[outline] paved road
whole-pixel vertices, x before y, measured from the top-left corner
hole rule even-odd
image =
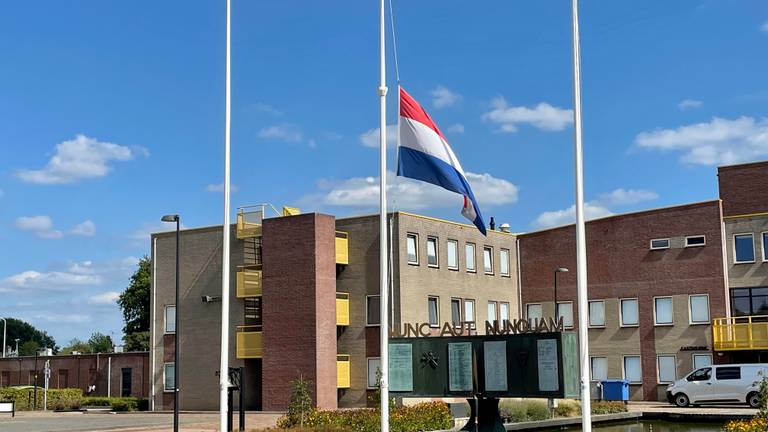
[[[140,432],[163,432],[172,430],[172,413],[129,413],[121,414],[91,413],[87,414],[75,413],[29,413],[21,412],[14,419],[0,413],[0,431],[5,432],[90,432],[111,431]],[[180,429],[185,432],[210,432],[218,430],[218,413],[192,414],[182,413],[180,417]],[[274,426],[279,414],[260,413],[247,415],[246,422],[248,429]],[[235,416],[235,428],[237,428],[237,416]]]

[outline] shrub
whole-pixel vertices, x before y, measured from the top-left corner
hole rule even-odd
[[[300,376],[299,379],[290,382],[292,389],[291,399],[289,403],[287,415],[281,418],[278,422],[278,427],[288,428],[298,426],[303,427],[314,410],[310,390],[311,382]]]
[[[107,397],[83,397],[81,404],[82,407],[109,407],[112,403],[112,399]]]
[[[448,406],[441,402],[425,402],[413,406],[397,407],[390,411],[390,431],[395,432],[407,432],[441,430],[449,429],[452,425],[452,418]],[[340,411],[321,411],[313,410],[306,419],[304,426],[297,430],[373,432],[378,431],[380,426],[380,415],[378,409],[355,409]],[[278,421],[278,428],[288,428],[296,425],[289,425],[288,415]]]
[[[572,417],[579,416],[581,411],[581,407],[579,402],[574,400],[561,400],[555,410],[555,417]]]
[[[749,420],[736,420],[728,422],[723,427],[724,432],[763,432],[768,430],[768,420],[762,417],[756,417]]]
[[[603,414],[609,414],[627,412],[627,407],[625,403],[621,401],[594,401],[591,405],[591,412],[596,415]]]
[[[131,397],[111,397],[113,398],[105,397],[86,397],[82,399],[81,407],[109,407],[114,411],[133,411],[137,410],[144,411],[148,409],[148,399],[139,399]]]
[[[133,398],[129,398],[112,398],[111,407],[113,411],[118,412],[122,412],[135,411],[137,408],[137,399]]]
[[[547,402],[539,400],[501,400],[499,407],[500,415],[505,422],[512,423],[517,423],[521,422],[545,420],[550,418],[550,414]]]
[[[82,390],[78,389],[48,389],[48,409],[57,410],[62,410],[77,409],[81,406],[82,396]],[[33,410],[35,406],[34,391],[32,388],[20,388],[9,387],[0,389],[0,400],[14,401],[17,410],[22,411]],[[38,387],[37,396],[37,408],[42,410],[44,398],[44,390]]]

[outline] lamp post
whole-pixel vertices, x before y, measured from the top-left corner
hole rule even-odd
[[[179,325],[179,252],[180,215],[175,214],[173,215],[166,215],[161,218],[162,222],[176,222],[176,237],[175,276],[175,317],[174,360],[174,402],[173,425],[173,431],[178,432],[179,428],[179,340],[180,336]]]
[[[0,317],[0,320],[2,320],[4,325],[3,332],[2,356],[2,358],[5,358],[7,349],[6,344],[6,340],[7,322],[5,318]]]
[[[15,347],[16,357],[19,357],[19,348],[18,344],[20,339],[16,338],[15,341]]]
[[[559,318],[557,296],[557,277],[558,273],[565,273],[570,272],[568,268],[561,267],[554,270],[554,301],[555,317],[556,321]]]

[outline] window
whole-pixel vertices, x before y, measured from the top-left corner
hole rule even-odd
[[[454,327],[461,327],[461,299],[451,298],[451,309],[452,323]]]
[[[380,373],[381,367],[381,363],[380,358],[367,358],[367,388],[372,389],[378,387],[378,373]]]
[[[655,325],[673,325],[673,301],[672,297],[658,297],[654,299],[654,321]]]
[[[664,238],[662,239],[654,239],[650,240],[650,249],[653,250],[666,249],[670,248],[670,239],[668,238]]]
[[[658,355],[657,358],[658,383],[662,384],[671,383],[676,381],[676,359],[674,355]]]
[[[175,363],[164,363],[164,391],[168,392],[169,391],[173,391],[175,387],[174,375],[175,371]]]
[[[485,246],[483,249],[484,273],[488,274],[493,274],[493,251],[492,247]]]
[[[588,305],[589,309],[589,327],[605,327],[605,305],[604,301],[590,301]]]
[[[708,295],[691,295],[689,298],[690,324],[709,324],[710,321],[709,312]]]
[[[543,318],[542,305],[540,304],[528,304],[526,307],[526,315],[528,320],[541,319]]]
[[[741,366],[730,366],[728,367],[717,367],[715,370],[715,376],[717,380],[737,380],[741,379]]]
[[[427,256],[428,260],[427,262],[428,266],[433,267],[438,267],[438,247],[436,238],[428,237],[427,240]]]
[[[731,306],[732,312],[734,316],[764,315],[768,314],[768,287],[757,287],[755,288],[738,288],[730,290]]]
[[[509,250],[505,249],[500,249],[500,274],[503,276],[510,276],[509,261]]]
[[[468,272],[476,272],[475,257],[475,244],[467,243],[465,246],[465,256],[466,268]]]
[[[248,298],[244,298],[244,325],[251,326],[262,326],[262,297],[252,297]]]
[[[496,309],[498,304],[494,301],[490,301],[489,300],[487,308],[488,316],[487,322],[488,321],[492,323],[497,320]]]
[[[695,236],[686,236],[685,239],[685,247],[692,247],[705,246],[706,242],[705,237],[704,235],[697,235]]]
[[[418,242],[418,238],[417,234],[412,234],[408,233],[407,236],[406,246],[407,252],[407,262],[410,264],[418,264],[418,247],[417,249]]]
[[[380,295],[367,295],[366,298],[366,321],[367,325],[371,326],[375,326],[380,324]]]
[[[634,326],[638,326],[639,322],[638,311],[638,299],[621,299],[620,302],[621,327]]]
[[[132,393],[132,368],[121,368],[121,397],[130,397]],[[61,386],[61,370],[60,373],[60,384],[59,388],[67,388],[68,385]]]
[[[475,304],[474,300],[464,300],[464,321],[473,323],[472,326],[474,329],[475,315],[474,308]]]
[[[712,358],[711,354],[693,354],[693,368],[696,369],[709,366],[712,364]]]
[[[768,261],[768,256],[766,256],[766,251],[768,251],[768,232],[763,232],[761,236],[762,236],[762,258],[763,262]]]
[[[592,381],[601,381],[607,379],[607,357],[590,357],[590,373]]]
[[[505,326],[507,321],[509,321],[509,303],[505,302],[501,302],[500,304],[499,302],[500,319]]]
[[[711,376],[711,370],[710,366],[705,368],[699,369],[689,375],[686,380],[690,382],[697,381],[706,381],[710,380]]]
[[[734,251],[735,263],[753,263],[755,259],[754,243],[753,234],[749,233],[745,234],[734,234]]]
[[[166,305],[164,313],[165,319],[165,334],[171,333],[175,333],[176,329],[176,310],[175,305]]]
[[[439,326],[438,321],[439,323],[439,298],[430,296],[428,299],[428,315],[429,323],[431,327],[435,327]]]
[[[558,320],[562,318],[564,327],[567,328],[573,328],[573,302],[558,302],[557,307],[557,318]]]
[[[631,383],[642,383],[641,363],[640,356],[624,356],[623,361],[623,377]]]
[[[455,240],[447,240],[447,265],[449,269],[453,270],[457,270],[459,265],[458,262],[458,242]]]

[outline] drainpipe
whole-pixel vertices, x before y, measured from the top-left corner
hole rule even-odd
[[[107,397],[111,397],[111,360],[112,360],[110,355],[108,358],[107,388]]]

